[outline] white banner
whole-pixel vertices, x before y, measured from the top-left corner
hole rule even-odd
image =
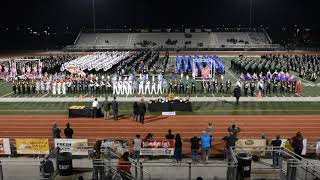
[[[175,111],[171,111],[169,112],[162,112],[162,115],[165,116],[176,116],[176,112]]]
[[[59,147],[60,148],[60,152],[71,152],[73,156],[74,155],[88,155],[88,148],[87,150],[88,144],[88,140],[86,139],[54,139],[55,147]]]
[[[0,154],[9,154],[7,155],[11,154],[10,143],[10,142],[9,138],[0,138]]]

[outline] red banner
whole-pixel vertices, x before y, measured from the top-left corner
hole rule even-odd
[[[174,141],[172,140],[142,140],[141,149],[140,154],[143,155],[173,155],[174,153]]]

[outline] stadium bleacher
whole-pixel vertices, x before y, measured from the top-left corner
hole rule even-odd
[[[228,47],[233,48],[238,47],[243,48],[244,46],[249,47],[272,47],[271,41],[268,36],[265,32],[200,32],[190,33],[176,32],[170,33],[160,32],[154,33],[80,33],[80,37],[78,38],[73,46],[68,46],[69,49],[80,47],[85,49],[86,47],[90,49],[115,49],[119,48],[126,49],[149,48],[218,48],[224,48]]]

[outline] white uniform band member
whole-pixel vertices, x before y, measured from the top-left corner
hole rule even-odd
[[[158,92],[156,90],[156,84],[154,80],[154,77],[152,82],[151,89],[151,93],[149,94],[158,94]]]
[[[67,82],[63,81],[62,86],[62,94],[64,94],[65,96],[66,92],[66,83]]]
[[[54,81],[52,85],[52,94],[55,95],[56,95],[56,85],[57,85],[55,81]]]
[[[132,81],[128,81],[127,84],[127,95],[132,95]]]
[[[163,81],[159,80],[157,86],[157,93],[156,94],[160,93],[160,94],[164,93],[162,91],[162,82]]]
[[[117,81],[113,81],[112,83],[113,95],[117,94],[118,90],[117,89]]]
[[[62,82],[58,81],[57,86],[57,94],[60,95],[61,93],[61,83]]]
[[[139,85],[138,89],[138,93],[139,95],[144,94],[144,89],[143,84],[144,86],[144,81],[142,80],[141,79]]]
[[[148,93],[151,94],[151,92],[150,89],[151,91],[150,86],[150,82],[151,81],[147,80],[145,85],[145,89],[144,94]]]

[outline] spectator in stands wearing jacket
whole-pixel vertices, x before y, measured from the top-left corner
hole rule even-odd
[[[200,138],[199,138],[196,136],[192,137],[190,140],[191,144],[192,160],[194,163],[198,161],[198,154],[199,146]]]
[[[302,132],[297,132],[295,137],[292,138],[292,147],[294,148],[294,152],[298,155],[300,156],[302,155],[303,145],[303,137],[301,133]]]

